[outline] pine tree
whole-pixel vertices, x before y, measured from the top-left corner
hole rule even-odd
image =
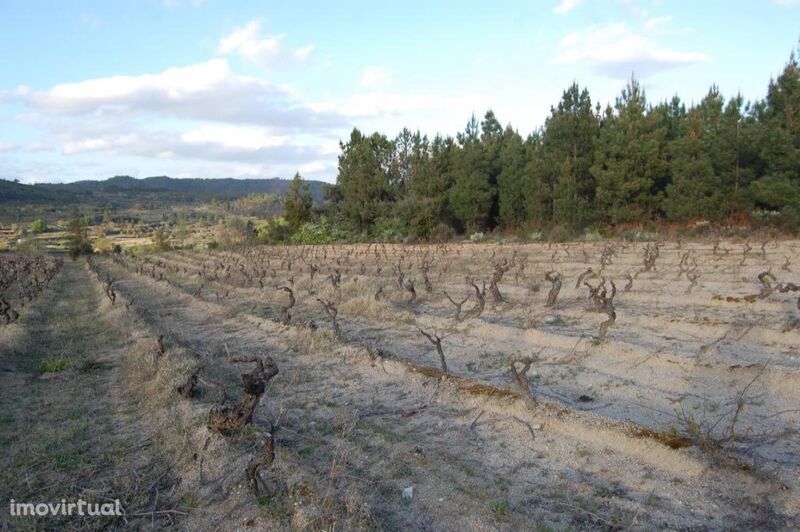
[[[494,228],[497,222],[499,215],[498,180],[500,174],[502,170],[500,155],[503,139],[503,128],[492,110],[488,110],[485,115],[484,119],[481,123],[481,135],[480,140],[482,151],[482,156],[484,163],[484,168],[488,177],[489,188],[491,193],[491,205],[487,222],[489,228]]]
[[[434,153],[438,149],[442,141],[441,137],[436,137],[432,146],[426,135],[422,136],[418,131],[411,136],[408,160],[407,192],[397,205],[397,212],[400,218],[405,221],[410,236],[417,237],[427,237],[442,218],[442,214],[446,203],[447,184],[437,169]]]
[[[526,218],[529,223],[536,227],[542,227],[552,220],[553,189],[552,184],[542,167],[543,163],[542,131],[535,131],[526,138],[525,147],[527,163],[525,169],[525,175],[528,181],[525,196]]]
[[[395,199],[399,200],[403,198],[407,191],[411,177],[413,162],[413,152],[415,139],[419,134],[413,134],[407,128],[403,128],[394,141],[395,152],[394,157],[394,163],[390,175],[390,185]]]
[[[766,100],[759,110],[761,125],[761,146],[760,155],[765,165],[765,175],[752,183],[749,188],[751,195],[759,206],[772,210],[780,210],[786,220],[795,228],[800,222],[800,71],[795,54],[793,52],[780,77],[770,82]]]
[[[645,94],[636,79],[632,78],[617,100],[613,110],[608,107],[601,122],[600,133],[596,144],[595,161],[591,171],[597,182],[597,204],[603,214],[612,222],[624,222],[650,219],[658,207],[659,197],[653,187],[659,178],[669,172],[666,150],[666,129],[656,113],[648,113]]]
[[[546,122],[542,136],[541,163],[538,168],[541,182],[550,188],[550,223],[581,227],[593,219],[592,205],[595,193],[594,179],[590,171],[594,157],[594,145],[599,132],[598,120],[592,109],[592,103],[587,89],[581,90],[577,84],[572,84],[563,94],[557,108],[551,108],[551,114]]]
[[[756,117],[749,104],[745,105],[743,98],[740,94],[731,98],[725,107],[720,123],[720,146],[715,163],[715,167],[721,176],[724,188],[729,195],[728,202],[730,216],[738,211],[742,211],[749,207],[749,202],[745,193],[746,189],[758,173],[763,173],[763,163],[758,152],[758,142],[759,130]]]
[[[685,129],[685,121],[687,117],[686,107],[677,95],[670,100],[662,102],[654,107],[649,113],[653,123],[664,129],[665,164],[660,171],[655,174],[651,190],[657,204],[655,208],[659,213],[664,211],[664,199],[668,187],[672,182],[671,164],[672,156],[670,148],[681,136]]]
[[[394,151],[393,143],[384,136],[376,133],[369,137],[362,135],[358,129],[354,129],[347,144],[340,143],[342,152],[339,158],[339,168],[337,182],[341,195],[340,207],[345,217],[353,228],[361,232],[365,231],[375,220],[385,212],[392,197],[392,185],[390,174]]]
[[[302,225],[310,220],[313,202],[309,184],[305,182],[298,172],[296,173],[290,185],[289,191],[284,200],[284,208],[286,221],[292,231],[296,231]]]
[[[525,171],[527,162],[525,145],[521,136],[509,126],[504,132],[499,155],[499,159],[501,170],[498,176],[498,204],[500,225],[505,228],[516,228],[523,224],[526,218],[526,190],[528,182]]]
[[[451,171],[453,178],[453,184],[449,191],[449,203],[453,213],[464,229],[471,231],[481,231],[488,228],[490,223],[494,191],[490,181],[491,177],[485,155],[485,151],[478,136],[477,122],[473,116],[467,126],[464,133],[458,135],[460,149],[455,152],[452,160]]]
[[[767,165],[767,174],[781,176],[791,180],[800,179],[798,172],[800,168],[800,69],[794,52],[780,76],[770,83],[766,100],[766,123],[768,127],[762,150],[762,155]]]
[[[683,122],[679,138],[672,142],[670,148],[671,155],[672,183],[667,186],[667,196],[664,202],[665,211],[671,219],[687,219],[698,217],[717,219],[727,213],[726,202],[728,195],[722,187],[722,180],[714,166],[715,152],[720,150],[719,135],[720,118],[724,101],[715,87],[710,92],[699,105],[691,109]],[[720,153],[715,159],[720,160]]]

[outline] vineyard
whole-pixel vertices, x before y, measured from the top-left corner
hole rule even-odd
[[[14,322],[20,317],[17,308],[21,309],[34,300],[47,286],[60,269],[63,263],[62,259],[51,259],[42,257],[30,258],[22,256],[0,256],[0,325],[6,325]]]
[[[65,494],[79,488],[107,496],[124,494],[127,516],[105,524],[264,529],[516,529],[794,528],[800,518],[800,285],[800,241],[629,242],[602,241],[541,244],[360,245],[253,247],[240,252],[171,252],[148,255],[112,254],[75,262],[7,256],[0,265],[0,349],[9,383],[0,394],[2,442],[12,450],[2,464],[9,493]],[[20,405],[19,397],[53,394],[48,385],[88,403],[94,413],[80,420],[108,457],[102,473],[82,466],[61,474],[81,477],[80,486],[59,484],[59,476],[32,480],[21,454],[33,438],[30,406]],[[41,367],[63,359],[64,369],[54,376]],[[52,320],[74,325],[52,333]],[[86,393],[82,378],[98,387]],[[47,448],[36,463],[48,464]]]

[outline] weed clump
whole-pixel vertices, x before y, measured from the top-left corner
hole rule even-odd
[[[72,364],[66,357],[53,357],[42,360],[40,364],[39,370],[41,374],[62,372],[71,368]]]

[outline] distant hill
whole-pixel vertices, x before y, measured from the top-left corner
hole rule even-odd
[[[78,201],[76,196],[73,192],[52,190],[41,186],[36,186],[17,183],[10,181],[0,180],[0,203],[39,203],[62,202],[73,202]]]
[[[60,184],[41,184],[29,185],[0,180],[0,203],[43,203],[58,202],[64,204],[101,202],[120,205],[144,200],[168,203],[173,202],[200,202],[212,199],[231,199],[257,193],[285,194],[289,190],[290,180],[277,178],[263,179],[203,179],[195,178],[179,179],[161,176],[138,179],[127,176],[117,176],[106,180],[96,181],[91,180]],[[314,200],[318,202],[322,200],[325,182],[308,180]]]

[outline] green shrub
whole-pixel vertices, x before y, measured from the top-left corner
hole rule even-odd
[[[378,240],[386,242],[398,242],[403,240],[407,235],[407,224],[402,218],[395,217],[393,218],[382,218],[375,221],[371,228],[370,232],[372,237]]]
[[[291,238],[291,228],[284,218],[270,218],[266,223],[262,224],[257,227],[257,239],[259,243],[273,245],[284,243],[288,242]]]
[[[67,250],[70,257],[74,260],[81,255],[91,255],[94,249],[91,243],[89,242],[88,231],[89,224],[87,219],[81,216],[76,216],[67,223],[67,229],[70,234],[67,245]]]
[[[158,252],[164,251],[168,251],[171,247],[170,240],[170,236],[165,228],[159,228],[153,233],[152,238],[152,242],[154,250]]]
[[[30,227],[31,232],[36,233],[43,233],[48,229],[44,220],[40,218],[33,221]]]
[[[347,240],[350,235],[339,227],[330,223],[326,217],[321,217],[319,221],[303,224],[298,231],[291,236],[291,242],[295,244],[304,244],[315,245],[332,243],[333,242]]]
[[[70,242],[67,250],[69,255],[73,260],[77,259],[80,255],[92,255],[94,250],[94,249],[91,243],[84,241],[77,241],[73,239]]]
[[[469,238],[472,243],[478,243],[485,242],[486,238],[485,233],[481,232],[476,232],[471,234]]]

